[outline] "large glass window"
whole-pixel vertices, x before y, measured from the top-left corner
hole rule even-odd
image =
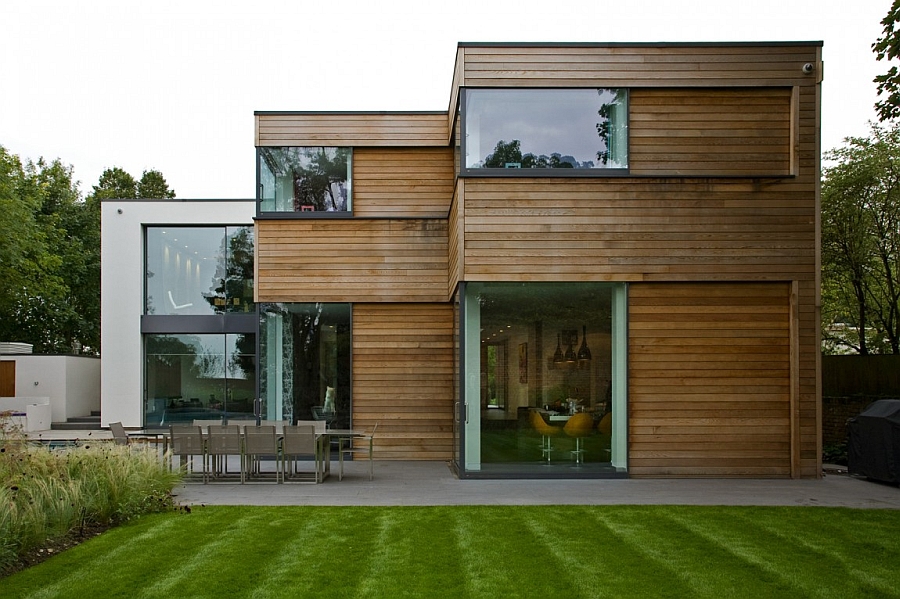
[[[260,388],[261,407],[264,418],[294,422],[298,420],[325,420],[330,428],[351,428],[351,304],[309,303],[260,303],[260,360],[261,365]]]
[[[145,426],[166,426],[172,423],[189,423],[196,419],[212,419],[226,417],[233,419],[254,419],[253,405],[255,394],[256,369],[255,352],[256,336],[252,334],[169,334],[169,335],[145,335]]]
[[[464,301],[464,370],[463,409],[460,419],[464,421],[463,470],[468,474],[539,476],[610,476],[625,471],[624,285],[597,283],[466,283]]]
[[[505,169],[505,174],[527,174],[508,172],[508,169],[529,169],[527,176],[534,176],[536,170],[554,169],[554,177],[564,173],[561,169],[571,169],[572,173],[584,174],[597,173],[602,169],[624,169],[628,167],[627,102],[627,89],[465,89],[463,114],[465,169],[477,169],[482,172]]]
[[[205,315],[231,313],[249,313],[256,310],[253,299],[254,269],[254,230],[252,226],[214,227],[148,227],[146,231],[147,250],[146,254],[145,313],[152,315]]]
[[[346,212],[351,211],[351,185],[352,153],[350,148],[342,147],[259,147],[258,155],[259,209],[261,213],[270,212],[321,213]]]

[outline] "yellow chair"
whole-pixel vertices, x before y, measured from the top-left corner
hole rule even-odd
[[[551,438],[561,432],[561,428],[550,425],[545,421],[539,411],[535,410],[531,410],[531,423],[536,432],[542,436],[542,442],[541,447],[542,455],[542,459],[546,458],[546,461],[549,465],[552,449],[551,442]]]
[[[609,436],[611,435],[612,423],[612,413],[608,411],[601,419],[598,424],[597,429],[599,433]]]
[[[584,451],[582,443],[583,438],[592,435],[594,427],[592,414],[582,412],[574,415],[568,420],[563,430],[568,436],[576,438],[576,448],[570,452],[575,458],[576,464],[583,463],[583,455]]]

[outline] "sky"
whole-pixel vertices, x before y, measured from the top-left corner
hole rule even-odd
[[[877,98],[874,77],[889,68],[871,50],[892,0],[568,0],[561,2],[522,0],[386,1],[174,0],[92,0],[86,3],[69,0],[0,0],[0,145],[24,159],[56,159],[73,166],[82,193],[88,194],[105,168],[119,166],[139,178],[144,170],[159,169],[179,198],[252,198],[255,194],[254,110],[447,110],[457,42],[662,42],[823,41],[822,150],[838,147],[847,136],[867,136]]]

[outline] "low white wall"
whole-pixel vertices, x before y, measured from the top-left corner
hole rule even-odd
[[[71,417],[87,416],[93,411],[100,410],[100,359],[92,357],[78,356],[30,354],[4,355],[3,360],[12,360],[16,362],[16,397],[25,399],[48,398],[51,409],[51,418],[53,422],[64,422]]]

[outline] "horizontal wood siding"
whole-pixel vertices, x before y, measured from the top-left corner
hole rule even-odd
[[[354,217],[395,216],[425,218],[446,218],[452,197],[454,184],[453,153],[451,147],[441,148],[357,148],[353,153],[352,194]]]
[[[425,113],[306,113],[276,113],[256,115],[256,146],[343,146],[446,147],[448,138],[447,112]]]
[[[708,476],[712,475],[788,477],[791,473],[790,372],[790,285],[779,284],[636,284],[629,287],[629,473],[634,476]]]
[[[318,219],[314,220],[257,220],[256,257],[257,269],[256,288],[258,301],[331,302],[407,302],[412,301],[431,302],[447,300],[447,221],[443,219]]]
[[[666,90],[635,89],[631,92],[629,106],[629,165],[631,173],[637,175],[722,175],[741,176],[788,175],[791,171],[791,134],[792,88],[741,88],[708,90],[688,89]]]
[[[453,440],[452,420],[453,392],[453,306],[449,304],[353,304],[353,427],[370,430],[378,423],[374,446],[375,459],[422,460],[450,460]]]
[[[679,179],[615,179],[460,179],[465,195],[465,251],[463,268],[467,280],[487,281],[708,280],[813,280],[816,275],[816,198],[810,185],[794,180],[762,185],[751,180]]]
[[[815,45],[730,45],[681,47],[677,45],[662,44],[658,46],[639,45],[614,47],[566,46],[559,47],[465,46],[463,55],[465,66],[461,79],[468,87],[563,87],[567,86],[668,87],[696,87],[798,85],[810,85],[818,82],[821,68],[809,75],[802,73],[802,66],[809,61],[819,67],[817,61],[819,47]]]

